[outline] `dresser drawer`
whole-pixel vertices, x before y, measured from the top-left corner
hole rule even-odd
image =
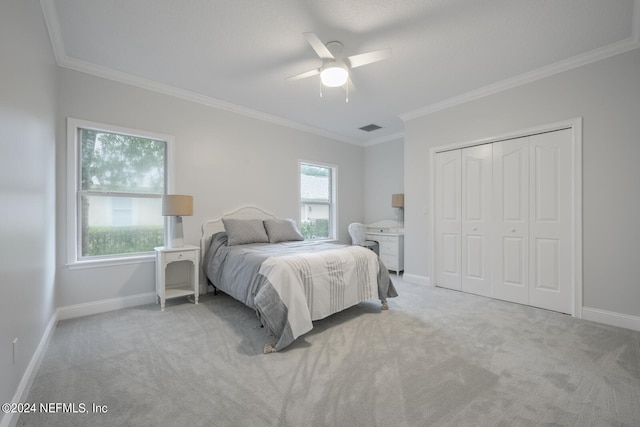
[[[380,255],[387,255],[396,256],[398,251],[397,245],[396,241],[387,242],[389,241],[380,241],[379,244],[379,249]]]
[[[398,267],[397,261],[397,257],[388,255],[381,254],[380,257],[381,260],[384,265],[388,270],[392,270],[397,271]]]
[[[168,263],[177,261],[188,260],[195,260],[195,251],[190,250],[192,251],[176,252],[169,252],[164,254],[165,262]]]
[[[377,241],[379,245],[379,258],[388,270],[392,270],[398,273],[404,270],[404,235],[402,234],[369,232],[366,236],[366,240],[370,240]]]

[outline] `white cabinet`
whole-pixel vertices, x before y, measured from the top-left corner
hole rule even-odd
[[[199,256],[200,250],[197,246],[185,245],[184,247],[178,248],[158,247],[154,248],[156,252],[156,303],[161,303],[161,310],[164,311],[166,299],[194,295],[195,304],[198,304],[199,292]],[[177,284],[167,285],[166,280],[166,269],[171,263],[188,261],[191,265],[185,281]]]
[[[378,242],[379,246],[379,254],[380,258],[388,270],[392,270],[398,274],[404,270],[404,235],[396,233],[379,233],[367,232],[366,239]]]

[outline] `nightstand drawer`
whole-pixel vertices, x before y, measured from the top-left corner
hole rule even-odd
[[[196,255],[194,251],[186,251],[182,252],[168,252],[164,254],[165,262],[169,263],[172,262],[186,260],[195,260]]]

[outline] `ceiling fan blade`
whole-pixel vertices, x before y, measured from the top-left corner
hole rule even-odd
[[[314,50],[321,59],[335,59],[333,55],[322,41],[318,37],[315,33],[309,32],[304,32],[303,35]]]
[[[315,69],[306,72],[289,77],[285,80],[296,80],[314,76],[320,74],[320,70],[319,69]]]
[[[350,68],[354,68],[376,62],[382,60],[387,59],[391,57],[391,49],[384,49],[382,50],[374,51],[366,53],[354,55],[347,58],[350,64]]]

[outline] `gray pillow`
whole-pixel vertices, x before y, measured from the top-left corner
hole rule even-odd
[[[223,218],[222,220],[228,237],[228,246],[253,243],[268,243],[269,241],[262,219],[250,219],[246,220],[236,219],[227,219]]]
[[[287,241],[300,241],[304,239],[293,220],[289,219],[268,219],[264,221],[264,226],[266,229],[270,243],[275,243]]]

